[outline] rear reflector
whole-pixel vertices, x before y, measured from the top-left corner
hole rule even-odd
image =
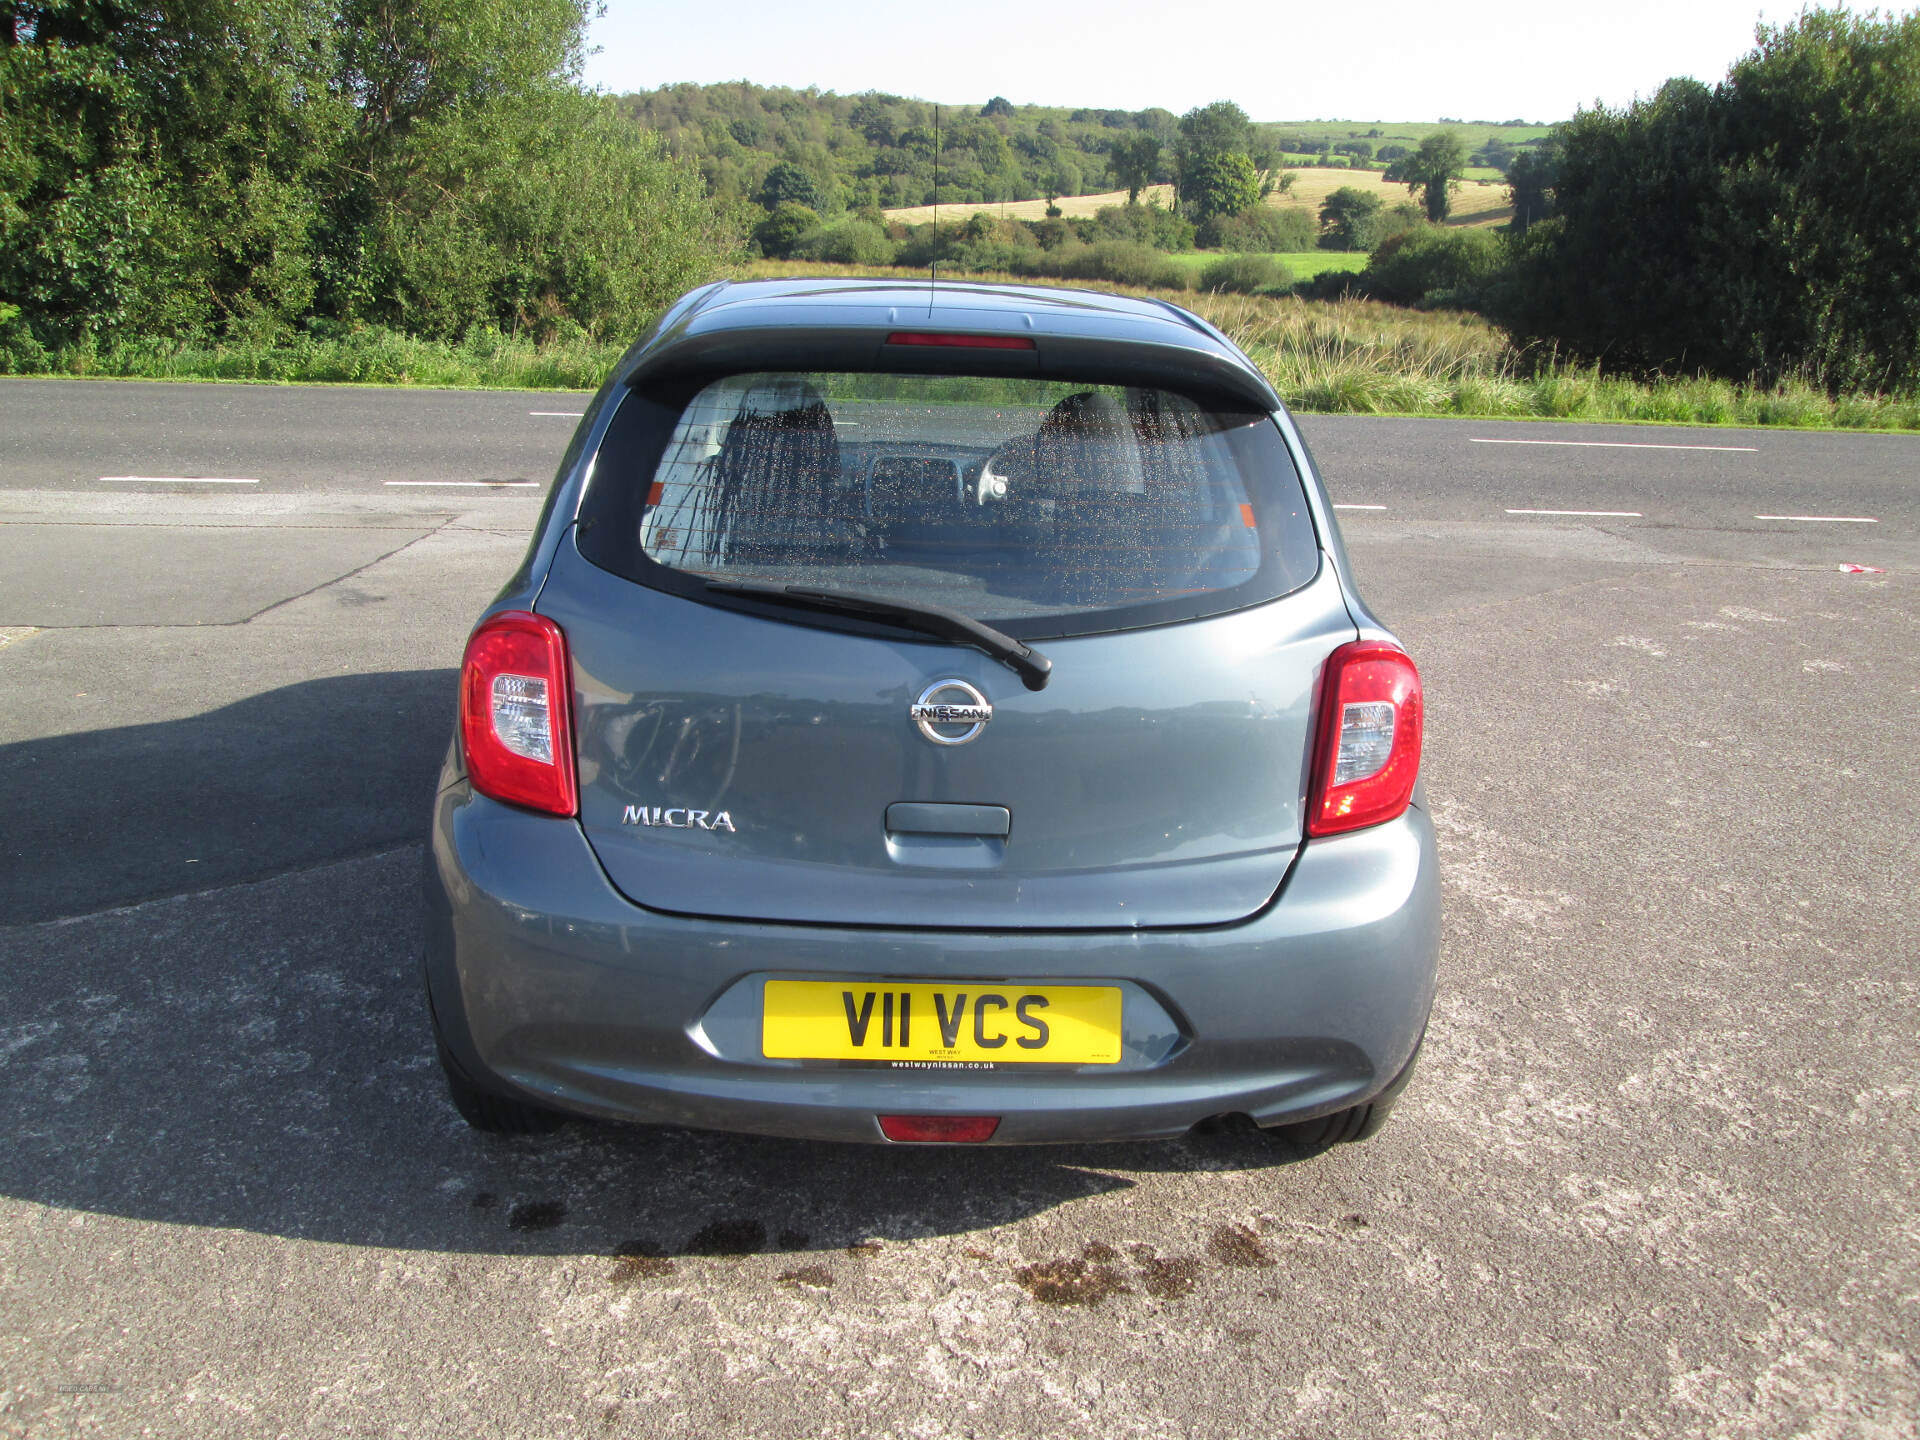
[[[882,1115],[877,1117],[882,1133],[890,1140],[899,1142],[970,1143],[983,1142],[991,1138],[997,1129],[1000,1116],[928,1116]]]
[[[460,730],[469,777],[475,789],[488,797],[553,815],[573,816],[578,808],[570,717],[570,679],[565,638],[556,623],[528,612],[509,611],[490,616],[470,637],[463,662],[460,695]]]
[[[1325,837],[1397,819],[1407,808],[1418,773],[1422,743],[1423,705],[1420,677],[1411,659],[1397,646],[1376,642],[1353,642],[1335,650],[1326,663],[1314,767],[1307,811],[1307,834]]]
[[[926,332],[892,332],[887,339],[887,345],[969,348],[1008,350],[1033,350],[1037,348],[1032,337],[1005,335],[982,335]]]

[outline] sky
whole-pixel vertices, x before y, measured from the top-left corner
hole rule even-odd
[[[685,0],[606,0],[606,11],[591,27],[586,82],[615,93],[672,83],[736,80],[849,93],[876,90],[960,105],[1003,95],[1014,103],[1135,110],[1157,105],[1177,113],[1220,99],[1234,100],[1256,120],[1558,120],[1598,101],[1617,108],[1679,74],[1714,83],[1752,44],[1756,22],[1789,22],[1800,8],[1797,0],[1613,0],[1607,4],[1500,0],[1378,0],[1361,7],[1287,0],[1210,0],[1186,5],[1160,0],[965,0],[940,4],[751,0],[696,5]]]

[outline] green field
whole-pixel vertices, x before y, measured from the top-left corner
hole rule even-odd
[[[1297,281],[1304,281],[1325,271],[1357,272],[1365,267],[1368,257],[1367,253],[1316,250],[1275,254],[1267,257],[1285,266]],[[1229,252],[1209,251],[1191,251],[1169,254],[1165,258],[1185,268],[1196,283],[1200,272],[1213,262],[1229,257]]]
[[[1512,125],[1481,122],[1377,122],[1316,120],[1296,122],[1256,121],[1256,133],[1267,142],[1296,137],[1309,142],[1326,142],[1331,145],[1356,140],[1366,140],[1378,151],[1382,146],[1397,145],[1416,148],[1428,135],[1441,130],[1452,130],[1471,151],[1496,137],[1516,146],[1549,133],[1549,125]]]

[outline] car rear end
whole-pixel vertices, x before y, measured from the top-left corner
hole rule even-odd
[[[429,886],[429,994],[451,1074],[501,1101],[630,1119],[842,1140],[1031,1142],[1172,1135],[1223,1113],[1280,1126],[1338,1113],[1373,1124],[1411,1064],[1432,999],[1439,922],[1432,832],[1416,793],[1423,709],[1414,665],[1357,601],[1306,453],[1264,381],[1216,331],[1152,303],[995,287],[909,291],[881,286],[731,286],[691,297],[630,355],[585,419],[525,568],[477,627],[462,674],[462,721],[437,802]]]

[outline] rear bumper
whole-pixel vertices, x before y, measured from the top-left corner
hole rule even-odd
[[[1433,830],[1425,813],[1303,847],[1277,899],[1254,918],[1225,927],[1137,932],[929,932],[712,920],[645,911],[613,890],[576,823],[539,817],[484,799],[460,781],[439,795],[426,879],[428,992],[436,1024],[453,1059],[480,1085],[565,1110],[625,1120],[828,1140],[884,1143],[877,1114],[998,1114],[997,1144],[1173,1137],[1210,1116],[1242,1112],[1264,1126],[1303,1120],[1370,1101],[1404,1074],[1433,1003],[1440,913]],[[728,992],[762,974],[822,977],[1116,982],[1150,1002],[1128,1007],[1181,1032],[1167,1058],[1114,1067],[929,1071],[798,1065],[716,1047],[702,1027]]]

